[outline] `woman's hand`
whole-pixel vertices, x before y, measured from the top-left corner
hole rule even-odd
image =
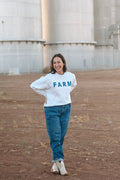
[[[45,96],[45,102],[47,105],[47,98]]]

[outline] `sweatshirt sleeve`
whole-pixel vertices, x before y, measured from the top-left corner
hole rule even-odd
[[[71,87],[71,91],[73,91],[73,90],[77,85],[77,83],[75,75],[73,73],[73,79]]]
[[[44,95],[46,97],[47,96],[46,91],[46,90],[50,88],[50,85],[48,76],[46,75],[47,76],[43,76],[37,80],[33,82],[32,83],[30,86],[35,92],[41,95]]]

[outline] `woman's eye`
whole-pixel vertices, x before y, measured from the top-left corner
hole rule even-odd
[[[56,64],[60,64],[62,62],[58,61],[53,63],[55,65]]]

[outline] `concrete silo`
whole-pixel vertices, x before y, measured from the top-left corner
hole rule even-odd
[[[9,0],[0,0],[0,73],[8,73],[15,74],[27,72],[38,72],[42,70],[43,68],[43,48],[42,31],[41,10],[41,1],[39,0],[15,0],[17,1]]]
[[[97,43],[95,51],[95,64],[96,68],[101,69],[106,69],[120,67],[120,61],[119,63],[120,53],[118,49],[120,49],[119,45],[120,43],[119,39],[120,33],[120,27],[118,23],[120,22],[120,14],[119,10],[118,10],[120,6],[120,2],[116,0],[94,0],[94,13],[95,31],[95,40]]]
[[[73,70],[77,70],[92,69],[94,58],[93,59],[94,47],[95,44],[94,39],[94,29],[93,4],[93,0],[42,0],[42,11],[43,33],[43,37],[46,41],[44,48],[44,60],[45,66],[48,66],[51,58],[54,54],[59,52],[63,54],[67,60],[68,68]]]
[[[115,24],[116,19],[116,15],[115,0],[94,0],[94,14],[95,30],[95,40],[96,40],[98,45],[110,45],[111,43],[109,37],[109,27],[113,24]]]

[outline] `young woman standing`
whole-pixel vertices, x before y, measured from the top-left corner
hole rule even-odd
[[[77,84],[76,79],[74,74],[70,72],[67,72],[66,62],[64,56],[61,54],[55,54],[51,60],[50,73],[45,76],[43,76],[39,79],[35,81],[31,84],[31,88],[39,94],[44,95],[45,97],[44,109],[47,129],[50,141],[50,145],[53,153],[53,165],[51,169],[52,173],[59,173],[62,175],[67,175],[68,173],[66,170],[64,162],[63,144],[65,135],[67,131],[70,118],[71,108],[71,101],[70,92],[75,88]]]

